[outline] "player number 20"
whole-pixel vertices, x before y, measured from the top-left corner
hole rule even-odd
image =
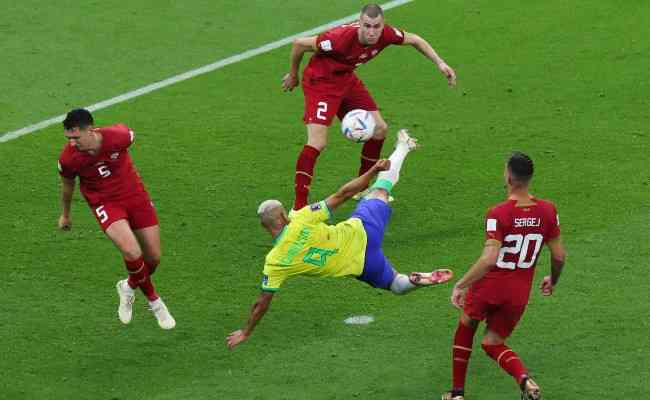
[[[542,245],[543,237],[541,234],[529,234],[525,236],[518,234],[511,234],[504,237],[504,242],[515,242],[511,247],[502,247],[500,250],[496,265],[501,268],[514,270],[516,267],[525,269],[530,267],[534,264]],[[519,254],[518,262],[508,262],[504,261],[505,254]],[[534,249],[530,260],[526,261],[526,258],[529,252],[529,248],[534,242]]]

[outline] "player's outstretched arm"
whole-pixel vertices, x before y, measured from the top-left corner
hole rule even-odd
[[[462,308],[464,304],[464,297],[467,290],[471,285],[482,278],[496,263],[501,245],[499,241],[492,239],[486,241],[482,254],[470,269],[454,286],[451,298],[452,304],[459,308]]]
[[[67,178],[61,176],[61,201],[62,213],[59,219],[58,224],[59,229],[66,231],[71,230],[71,219],[70,214],[71,206],[71,202],[74,191],[75,185],[75,180]]]
[[[291,91],[298,85],[299,79],[299,70],[302,59],[305,52],[317,52],[317,36],[312,36],[310,37],[306,37],[298,38],[293,41],[290,57],[290,71],[283,77],[282,86],[284,91]]]
[[[331,212],[332,212],[339,206],[356,194],[364,190],[368,187],[371,180],[380,172],[390,169],[390,160],[384,159],[377,161],[374,166],[370,168],[367,172],[343,185],[338,191],[326,199],[326,203]]]
[[[244,328],[233,332],[226,338],[227,346],[232,349],[249,338],[257,324],[267,311],[273,298],[273,293],[267,292],[261,292],[252,308],[250,316]]]
[[[426,57],[436,64],[441,73],[447,78],[449,86],[456,86],[456,75],[454,70],[446,64],[446,63],[436,52],[433,48],[426,40],[415,34],[407,32],[404,32],[405,36],[403,44],[406,45],[411,45]]]
[[[549,296],[553,294],[554,287],[558,282],[564,266],[566,257],[566,252],[559,236],[557,237],[547,243],[549,249],[551,254],[551,274],[543,278],[540,288],[544,296]]]

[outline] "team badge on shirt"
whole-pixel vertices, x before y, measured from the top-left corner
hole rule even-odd
[[[112,153],[110,156],[111,159],[114,160],[118,158],[119,156],[119,152],[114,152],[116,153]]]
[[[330,40],[324,40],[320,42],[320,46],[323,51],[331,51],[332,49],[332,44]]]
[[[310,205],[310,210],[313,212],[319,211],[321,208],[321,202]]]

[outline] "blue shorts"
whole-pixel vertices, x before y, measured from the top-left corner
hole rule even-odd
[[[396,273],[393,267],[383,253],[382,246],[385,228],[389,221],[392,211],[389,205],[379,199],[365,199],[360,202],[351,216],[351,218],[359,218],[362,222],[365,231],[367,235],[367,244],[365,252],[365,259],[363,272],[357,279],[361,280],[376,288],[389,290]]]

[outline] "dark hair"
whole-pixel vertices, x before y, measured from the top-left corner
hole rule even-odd
[[[379,16],[383,17],[383,11],[381,7],[377,4],[368,4],[363,7],[361,11],[361,15],[366,15],[371,18],[375,18]]]
[[[70,130],[76,128],[84,129],[94,124],[93,118],[91,114],[88,110],[84,109],[75,109],[67,113],[66,117],[63,122],[64,130]]]
[[[511,174],[514,179],[522,183],[528,183],[532,179],[534,171],[534,167],[532,159],[527,155],[523,152],[515,151],[511,155],[507,163],[507,167]]]

